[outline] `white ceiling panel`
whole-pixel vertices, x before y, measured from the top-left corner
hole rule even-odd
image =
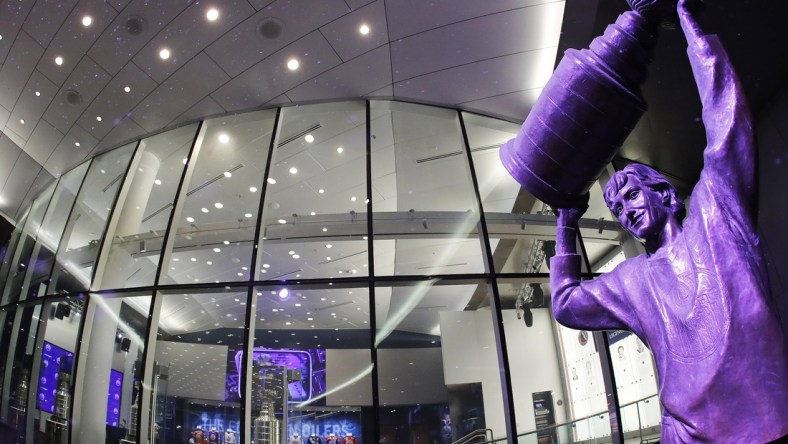
[[[206,51],[230,76],[235,77],[262,60],[313,31],[347,13],[347,5],[341,0],[278,0],[242,23],[210,46]],[[260,33],[262,25],[274,18],[275,24],[270,25],[273,29],[278,25],[281,33],[276,37],[266,38]],[[314,51],[308,51],[314,58]],[[304,53],[296,55],[304,58]]]
[[[395,83],[394,90],[397,97],[425,100],[436,100],[440,103],[452,103],[451,100],[456,100],[460,103],[483,99],[516,91],[529,90],[542,87],[549,78],[556,51],[556,47],[505,56],[444,70]],[[444,88],[447,83],[466,85],[461,91],[455,91]],[[489,81],[494,74],[495,80]]]
[[[25,150],[34,160],[43,165],[63,138],[64,134],[44,120],[40,120],[25,146]]]
[[[53,38],[58,30],[69,15],[76,4],[78,0],[38,0],[25,21],[23,29],[42,46],[46,47]]]
[[[459,7],[456,0],[435,0],[431,1],[415,0],[401,0],[386,3],[391,37],[392,41],[428,30],[454,23],[499,12],[546,3],[554,3],[554,0],[506,0],[484,1],[471,1],[465,2]]]
[[[323,34],[343,61],[347,61],[382,45],[388,43],[388,31],[386,25],[384,1],[379,0],[374,3],[352,12],[336,20],[321,28]],[[359,28],[365,24],[369,29],[368,34],[362,35]]]
[[[74,8],[47,48],[37,67],[40,71],[56,84],[61,85],[66,79],[101,33],[114,18],[116,14],[115,10],[107,5],[101,0],[81,0],[78,5]],[[86,27],[82,23],[82,18],[89,15],[92,19],[91,25]],[[56,57],[61,57],[63,61],[61,66],[55,63]]]
[[[26,144],[27,140],[9,128],[4,129],[4,134],[10,139],[18,146],[23,146]]]
[[[165,81],[134,109],[133,120],[148,131],[154,131],[163,127],[185,111],[230,79],[205,53],[201,53]]]
[[[15,40],[7,58],[0,72],[0,104],[8,110],[12,110],[28,79],[44,51],[42,47],[33,40],[30,36],[23,32],[20,32]]]
[[[444,27],[392,42],[392,63],[396,66],[393,74],[396,81],[452,67],[464,65],[502,56],[551,47],[557,47],[559,36],[554,30],[560,26],[563,14],[563,3],[549,3],[538,7],[526,8],[490,15]],[[552,72],[552,65],[544,68]]]
[[[75,125],[64,137],[44,164],[45,169],[55,175],[68,169],[85,159],[87,155],[96,145],[99,142],[86,131]],[[79,142],[79,146],[75,145]]]
[[[88,55],[110,73],[115,74],[146,45],[146,43],[188,6],[189,2],[185,1],[161,0],[134,0],[119,14],[113,22],[104,32],[89,51]],[[135,30],[130,19],[138,21],[142,25]]]
[[[37,162],[23,152],[18,157],[10,174],[2,189],[2,194],[3,198],[0,202],[0,211],[5,211],[9,209],[17,208],[23,200],[41,168]]]
[[[33,5],[34,1],[29,0],[27,1],[7,1],[0,4],[0,35],[2,35],[2,39],[0,39],[0,61],[3,61],[8,54],[15,37],[22,27],[24,21]]]
[[[51,103],[44,115],[44,119],[57,128],[62,132],[66,133],[88,106],[111,79],[109,75],[88,57],[84,57],[63,85],[57,97]],[[80,103],[72,104],[65,99],[67,91],[77,91],[81,97]]]
[[[246,71],[216,91],[212,96],[219,104],[229,111],[257,107],[286,91],[338,65],[341,61],[321,34],[316,31],[297,41]],[[298,57],[300,61],[300,67],[294,71],[290,71],[286,66],[288,60],[293,57]]]
[[[224,109],[210,97],[206,97],[169,123],[168,126],[174,126],[183,123],[199,119],[213,115],[225,113]]]
[[[538,88],[515,92],[462,103],[460,104],[462,108],[479,112],[484,114],[506,116],[520,116],[519,120],[524,120],[533,105],[541,92],[542,88]]]
[[[159,83],[163,81],[211,43],[254,13],[254,9],[244,0],[229,0],[221,2],[221,6],[210,3],[194,3],[180,14],[157,35],[133,58],[133,62]],[[214,5],[219,12],[219,18],[212,22],[207,20],[206,13]],[[159,55],[162,48],[167,48],[172,52],[169,60],[162,60]]]
[[[41,118],[50,103],[56,95],[58,87],[37,71],[34,71],[29,80],[22,94],[29,99],[18,101],[13,110],[7,126],[28,140],[35,127],[35,123]],[[25,121],[24,126],[20,121]],[[35,95],[37,91],[40,95]]]
[[[5,184],[17,159],[21,152],[21,150],[13,141],[3,134],[0,134],[0,159],[3,159],[0,163],[0,185]]]
[[[122,143],[141,136],[148,132],[129,117],[122,119],[120,123],[113,127],[111,131],[107,134],[95,148],[93,153],[90,154],[91,156],[101,152],[103,152]]]
[[[82,128],[88,130],[96,139],[102,139],[117,125],[124,119],[129,112],[156,88],[158,84],[145,74],[133,63],[129,63],[113,78],[81,115],[77,122]],[[97,121],[97,116],[103,117],[101,121]],[[129,87],[129,93],[124,89]]]
[[[286,94],[294,101],[321,100],[326,99],[360,97],[366,93],[391,83],[391,71],[389,46],[385,45],[373,50],[350,61],[342,64],[292,89]]]

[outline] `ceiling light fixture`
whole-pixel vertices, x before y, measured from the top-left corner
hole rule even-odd
[[[256,187],[253,186],[249,188],[249,191],[253,193],[254,193],[258,191],[257,187]]]
[[[360,26],[359,30],[360,34],[365,35],[369,34],[370,30],[369,26],[365,24],[364,24]]]
[[[278,219],[278,223],[282,224],[286,224],[288,222],[284,219]]]
[[[341,147],[339,147],[336,149],[337,153],[343,153],[344,150],[343,147],[339,146]]]
[[[125,86],[124,89],[125,92],[128,93],[132,90],[131,89],[129,86]]]
[[[59,66],[63,64],[63,58],[59,56],[58,55],[55,59],[55,63]]]
[[[287,67],[292,71],[296,70],[299,68],[300,64],[298,60],[294,58],[292,59],[290,59],[287,63]]]
[[[276,180],[274,178],[270,178],[270,176],[267,180],[267,183],[271,184],[273,184],[271,185],[276,184]]]
[[[311,212],[310,213],[311,216],[315,216],[316,214],[317,213],[313,211]]]
[[[294,258],[292,259],[299,259],[300,257],[300,255],[296,254],[295,253],[292,257]]]
[[[157,185],[161,185],[162,183],[163,182],[159,179],[155,179],[154,182]]]
[[[75,146],[78,147],[80,147],[81,144],[79,142],[75,142]]]
[[[203,213],[207,213],[210,211],[206,208],[201,208],[201,210]]]
[[[325,247],[329,249],[332,248],[332,244],[326,244]]]
[[[230,139],[228,135],[223,133],[224,134],[220,134],[218,137],[219,142],[223,144],[227,144],[228,143]]]
[[[298,173],[298,169],[296,167],[292,167],[289,169],[289,173],[292,174],[296,174]]]
[[[215,208],[220,209],[224,208],[223,207],[223,204],[219,202],[217,202],[214,204]]]
[[[248,218],[252,218],[253,217],[252,213],[246,213],[245,212],[244,217]]]
[[[321,189],[318,190],[318,193],[323,194],[325,193],[325,190],[321,188]]]
[[[170,58],[170,51],[167,49],[165,48],[160,50],[159,55],[161,59],[165,60]]]
[[[214,9],[209,9],[206,14],[206,18],[210,21],[214,21],[218,19],[219,15],[219,14],[218,10]]]
[[[41,93],[39,91],[35,91],[35,95],[38,97],[40,97]]]
[[[25,124],[25,120],[24,119],[20,119],[20,123],[23,125]]]
[[[223,243],[224,245],[228,245],[231,243],[227,240],[224,240]]]
[[[314,141],[314,136],[310,134],[307,134],[305,137],[305,141],[308,143],[313,143]]]
[[[97,116],[96,119],[99,123],[100,122],[104,119],[100,116]]]
[[[284,300],[285,299],[288,297],[289,293],[288,289],[286,288],[282,288],[279,292],[278,294],[279,298]]]
[[[351,199],[351,201],[355,202],[357,200],[356,196],[352,196]]]
[[[232,176],[232,173],[228,171],[226,171],[223,173],[224,177],[229,178],[233,177]]]
[[[192,217],[187,217],[186,220],[187,222],[192,223],[196,220]]]
[[[92,23],[92,17],[88,16],[85,16],[82,18],[82,22],[83,26],[87,27],[91,25]]]
[[[270,264],[265,263],[261,265],[263,266],[261,267],[265,268],[269,268],[270,266]]]
[[[221,249],[217,247],[212,249],[214,250],[213,251],[217,253],[221,252]]]

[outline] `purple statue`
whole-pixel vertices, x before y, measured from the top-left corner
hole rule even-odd
[[[683,0],[678,5],[680,22],[689,43],[688,53],[701,98],[708,145],[704,152],[704,168],[686,209],[669,182],[650,167],[632,164],[613,176],[603,191],[608,206],[627,231],[645,241],[647,253],[624,261],[615,270],[590,281],[580,281],[581,264],[575,248],[575,236],[585,203],[558,208],[557,253],[551,264],[552,304],[557,321],[574,329],[629,329],[651,348],[655,358],[664,413],[662,421],[662,442],[762,443],[788,436],[788,349],[779,324],[770,307],[767,276],[754,225],[754,193],[755,145],[751,117],[740,84],[716,35],[703,35]]]

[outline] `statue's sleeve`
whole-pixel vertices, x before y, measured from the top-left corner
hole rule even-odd
[[[626,297],[634,290],[625,288],[628,260],[621,264],[615,269],[592,280],[580,281],[580,255],[556,255],[551,259],[550,276],[552,305],[555,318],[561,324],[574,329],[600,330],[604,329],[619,330],[631,330],[640,335],[640,325],[630,301]]]
[[[701,176],[701,182],[705,182],[718,195],[725,194],[725,198],[737,201],[731,203],[742,208],[747,216],[752,217],[754,193],[755,145],[751,114],[740,83],[725,51],[716,35],[708,35],[698,38],[689,44],[688,53],[703,107],[702,118],[706,130],[707,146],[704,152],[704,166]]]

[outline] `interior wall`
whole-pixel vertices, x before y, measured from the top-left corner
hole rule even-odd
[[[759,196],[758,228],[769,273],[771,290],[782,326],[784,334],[788,340],[788,266],[788,234],[785,229],[785,193],[788,188],[788,126],[788,83],[786,83],[765,108],[759,117],[756,129],[759,148],[758,178]]]

